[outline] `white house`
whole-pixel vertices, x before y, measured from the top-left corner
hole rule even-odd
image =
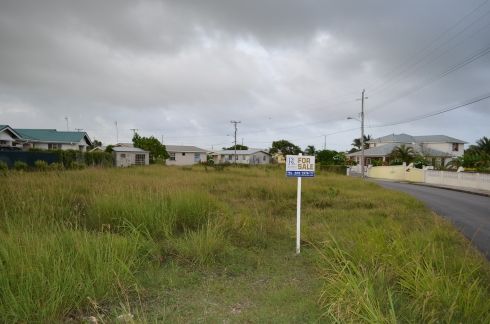
[[[7,125],[0,125],[0,147],[17,147],[26,150],[32,148],[50,150],[60,149],[63,150],[77,150],[85,152],[92,142],[87,133],[85,132],[58,131],[54,129],[14,129]]]
[[[258,149],[250,149],[246,150],[236,150],[236,163],[243,164],[255,165],[266,164],[270,164],[272,159],[271,154],[264,150]],[[223,150],[211,153],[214,163],[218,164],[231,163],[235,163],[235,150]]]
[[[392,134],[367,141],[369,148],[364,150],[365,160],[365,165],[369,165],[375,160],[379,160],[383,162],[388,162],[390,155],[395,148],[404,145],[413,149],[415,153],[423,155],[426,159],[433,159],[435,164],[444,164],[448,162],[452,159],[463,155],[465,142],[461,140],[444,135],[436,135],[414,136],[406,134]],[[348,154],[351,159],[359,163],[361,159],[361,151]]]
[[[193,146],[170,145],[166,145],[166,149],[169,154],[169,159],[165,160],[167,165],[191,165],[207,161],[207,151],[203,149]]]
[[[120,167],[128,167],[132,165],[149,165],[149,152],[139,148],[131,147],[120,147],[113,147],[113,154],[112,152],[114,158],[115,166]]]

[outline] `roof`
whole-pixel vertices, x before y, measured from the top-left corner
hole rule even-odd
[[[120,146],[122,147],[114,147],[111,149],[115,152],[134,152],[138,153],[140,152],[144,153],[148,153],[148,151],[146,151],[140,148],[132,147],[124,147]]]
[[[166,145],[166,148],[167,152],[180,152],[199,153],[207,153],[207,151],[203,149],[193,146],[173,145]]]
[[[369,143],[403,143],[407,144],[416,143],[456,143],[463,144],[467,143],[467,142],[451,137],[444,135],[432,135],[414,136],[402,133],[403,134],[392,134],[381,137],[367,141]]]
[[[387,144],[363,150],[366,157],[379,157],[386,156],[390,155],[393,150],[394,149],[399,146],[399,143],[389,143]],[[424,147],[422,147],[418,144],[405,144],[406,147],[412,147],[416,153],[420,153],[425,156],[432,157],[450,157],[452,156],[448,153],[433,149]],[[361,151],[351,153],[346,155],[352,157],[357,156],[363,155]]]
[[[18,133],[8,125],[0,125],[0,132],[6,130],[7,130],[19,138],[21,138],[21,135]]]
[[[248,155],[255,154],[259,152],[262,152],[269,155],[271,154],[266,151],[267,150],[259,149],[255,149],[251,148],[253,149],[243,150],[236,150],[236,154],[239,155]],[[228,154],[228,155],[232,154],[233,155],[235,154],[235,150],[222,150],[220,151],[216,151],[211,154],[216,155],[224,155]]]
[[[45,142],[66,143],[79,143],[84,137],[89,144],[93,144],[92,143],[86,132],[64,131],[58,131],[55,129],[14,129],[21,137],[23,139],[35,141]]]

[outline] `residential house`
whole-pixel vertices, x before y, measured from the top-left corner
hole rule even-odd
[[[259,149],[250,149],[246,150],[236,150],[236,163],[243,164],[255,165],[266,164],[270,164],[272,160],[271,154],[265,150]],[[235,163],[235,150],[224,150],[211,153],[214,163],[219,164],[231,163]]]
[[[114,159],[115,166],[120,167],[128,167],[132,165],[149,165],[149,152],[139,148],[131,147],[119,146],[115,146],[117,147],[113,147],[113,152],[112,152]]]
[[[370,165],[376,160],[386,163],[389,163],[390,155],[396,147],[404,145],[413,149],[415,153],[423,156],[437,165],[444,165],[451,160],[464,154],[464,145],[467,142],[444,135],[436,135],[414,136],[406,134],[392,134],[367,141],[369,148],[364,150],[365,160],[365,165]],[[360,163],[362,153],[360,151],[348,154],[350,159]]]
[[[93,143],[86,132],[66,131],[58,131],[54,129],[14,129],[8,125],[0,125],[0,147],[5,147],[10,148],[15,147],[20,148],[23,150],[28,150],[32,148],[50,150],[60,149],[63,150],[78,150],[84,152],[86,151],[88,146],[89,146]]]
[[[169,154],[169,158],[165,161],[167,165],[180,165],[178,166],[187,165],[191,165],[207,161],[207,151],[203,149],[193,146],[171,145],[166,145],[166,149]]]

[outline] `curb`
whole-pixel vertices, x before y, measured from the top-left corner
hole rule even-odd
[[[443,189],[460,192],[477,195],[486,197],[490,197],[490,193],[480,192],[472,191],[467,189],[451,187],[438,186],[426,184],[425,183],[407,182],[399,182],[402,183],[408,183],[421,186],[436,188]]]
[[[373,180],[376,182],[376,180],[388,182],[402,183],[407,184],[417,185],[420,186],[444,189],[452,191],[461,192],[486,197],[490,197],[490,192],[484,192],[472,191],[468,189],[463,188],[453,187],[438,186],[430,184],[423,183],[417,182],[402,181],[396,180],[387,179],[371,178],[367,177],[366,179]]]

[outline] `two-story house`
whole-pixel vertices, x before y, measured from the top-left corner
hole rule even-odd
[[[407,147],[411,147],[415,153],[423,156],[427,159],[432,160],[434,164],[445,164],[452,159],[463,155],[466,142],[461,140],[444,135],[436,135],[414,136],[406,134],[392,134],[367,141],[369,148],[364,150],[365,161],[365,165],[369,165],[375,160],[379,160],[383,162],[389,162],[390,155],[396,147],[403,145]],[[348,154],[349,158],[359,163],[361,159],[361,151]]]

